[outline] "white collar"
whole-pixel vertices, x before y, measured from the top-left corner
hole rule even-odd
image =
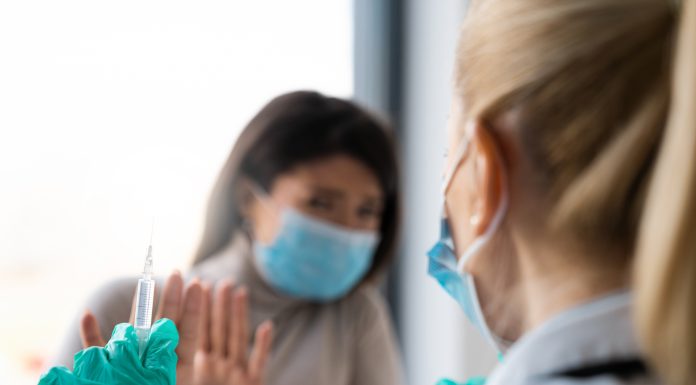
[[[584,304],[576,306],[557,315],[524,336],[514,344],[488,380],[487,385],[508,385],[522,383],[527,379],[544,376],[589,365],[617,360],[640,358],[640,352],[634,336],[631,311],[632,295],[627,290],[607,295]]]

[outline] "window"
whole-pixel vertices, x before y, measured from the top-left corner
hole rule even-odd
[[[272,97],[294,89],[312,89],[347,98],[353,93],[352,2],[312,0],[276,1],[147,2],[127,1],[111,2],[38,0],[31,2],[0,2],[0,198],[0,306],[0,383],[25,384],[36,383],[39,371],[91,290],[114,276],[133,275],[141,270],[154,215],[154,248],[156,272],[164,275],[174,268],[186,268],[201,232],[205,205],[212,184],[237,135],[251,116]]]

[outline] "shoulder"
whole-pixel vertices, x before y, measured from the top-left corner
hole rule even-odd
[[[364,327],[375,324],[388,323],[389,319],[389,313],[388,306],[382,293],[374,285],[368,284],[360,287],[355,290],[338,303],[345,314],[353,319],[356,324],[360,327]]]
[[[343,300],[345,306],[358,307],[368,309],[372,311],[378,311],[387,307],[384,297],[378,288],[372,284],[366,284],[357,288],[347,295]]]
[[[96,288],[89,297],[88,306],[93,305],[97,305],[101,306],[106,305],[110,306],[120,302],[126,300],[130,303],[137,284],[137,277],[121,277],[106,282]]]
[[[211,256],[194,264],[186,275],[188,278],[197,277],[203,280],[214,282],[226,278],[239,276],[245,273],[244,269],[246,267],[248,256],[239,250],[232,249],[220,254]]]
[[[500,378],[493,378],[496,376],[491,376],[487,382],[492,385],[502,384],[509,385],[617,385],[661,385],[662,383],[653,373],[642,368],[637,369],[633,366],[632,361],[627,361],[627,364],[620,366],[612,366],[610,361],[608,366],[601,365],[584,368],[572,374],[539,374],[532,376],[524,375],[518,375],[517,378],[505,378],[513,381],[500,381]],[[521,368],[517,372],[519,373],[525,370]]]
[[[349,335],[351,339],[350,344],[353,356],[354,377],[352,383],[361,384],[404,384],[403,367],[395,332],[386,300],[378,288],[370,285],[363,285],[346,298],[347,308],[351,311],[348,315],[352,329]]]
[[[600,376],[592,378],[582,379],[554,378],[530,380],[520,385],[658,385],[662,384],[654,377],[634,377],[624,378],[612,376]]]

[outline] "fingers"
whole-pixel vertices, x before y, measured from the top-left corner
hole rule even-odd
[[[228,345],[227,347],[230,361],[242,366],[246,365],[247,348],[249,339],[248,336],[248,293],[246,288],[242,287],[235,291],[232,302],[231,317],[228,327]]]
[[[168,278],[165,284],[157,315],[155,319],[166,318],[173,320],[176,323],[179,319],[182,308],[182,291],[184,284],[180,271],[174,271]]]
[[[231,291],[232,285],[230,281],[226,280],[220,282],[216,290],[212,305],[211,324],[211,349],[213,353],[223,357],[227,355],[227,334],[228,330],[227,325],[228,323],[231,304]]]
[[[254,346],[249,359],[249,377],[252,384],[263,384],[263,377],[270,353],[272,344],[273,334],[273,326],[271,321],[265,321],[256,329]]]
[[[196,278],[188,286],[183,295],[182,311],[178,325],[178,329],[180,338],[177,353],[180,364],[185,365],[192,364],[197,347],[200,327],[200,320],[202,315],[203,299],[203,290],[201,285]]]
[[[201,317],[199,323],[199,349],[207,353],[211,351],[211,331],[210,333],[211,325],[211,315],[212,289],[210,284],[205,281],[202,285]]]
[[[103,347],[106,343],[102,337],[100,333],[99,325],[97,320],[95,316],[90,312],[86,311],[84,315],[82,316],[80,324],[80,334],[83,348],[94,346],[98,346]]]

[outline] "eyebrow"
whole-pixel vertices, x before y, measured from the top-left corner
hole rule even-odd
[[[343,191],[337,189],[333,189],[315,186],[312,186],[312,190],[323,194],[335,196],[342,197],[346,195]]]
[[[347,195],[341,190],[322,187],[317,186],[313,186],[313,190],[319,193],[329,195],[334,197],[343,198]],[[369,195],[365,195],[370,204],[371,203],[381,204],[384,198],[380,194],[380,196]]]

